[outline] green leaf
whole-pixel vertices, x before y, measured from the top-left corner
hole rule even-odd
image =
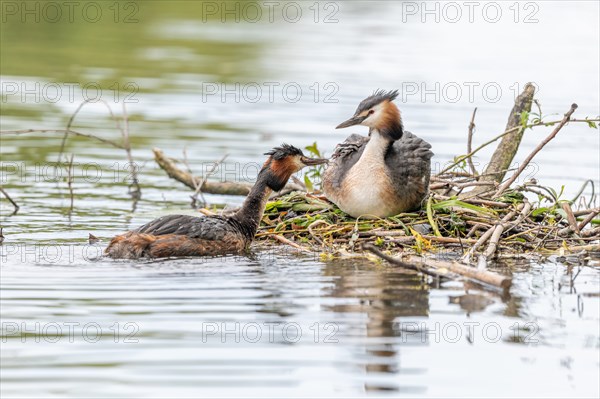
[[[560,215],[562,218],[567,219],[567,214],[562,208],[560,209],[556,209],[554,212]]]
[[[291,207],[293,211],[300,212],[310,212],[324,210],[330,209],[330,206],[326,204],[315,204],[297,203],[299,204],[295,204]]]
[[[531,213],[533,217],[539,216],[540,215],[551,211],[551,208],[547,207],[541,207],[536,209]]]
[[[304,175],[304,183],[307,189],[307,191],[312,192],[314,189],[313,185],[308,175]]]
[[[497,212],[491,209],[482,207],[467,203],[461,201],[457,199],[448,199],[450,200],[441,201],[437,203],[432,205],[432,210],[440,210],[446,208],[453,207],[458,207],[466,209],[473,211],[477,213],[482,213],[492,215],[497,215]]]
[[[292,207],[292,204],[285,202],[281,200],[276,200],[278,201],[272,201],[267,203],[265,207],[265,211],[268,212],[274,210],[284,209],[288,209]]]
[[[528,112],[524,110],[524,111],[521,112],[520,117],[520,123],[524,128],[525,126],[526,128],[529,117],[529,112]]]
[[[426,210],[427,212],[427,217],[431,226],[432,226],[435,235],[439,237],[441,237],[442,236],[439,230],[436,222],[433,216],[432,203],[433,199],[434,198],[430,196],[427,202]]]
[[[305,147],[305,149],[311,154],[317,157],[322,157],[319,149],[318,149],[316,141],[311,145]]]
[[[587,121],[587,123],[589,127],[594,129],[598,129],[598,128],[597,124],[593,121]]]

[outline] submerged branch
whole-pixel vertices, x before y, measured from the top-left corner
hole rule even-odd
[[[168,176],[182,183],[195,191],[199,186],[202,193],[229,195],[239,195],[244,196],[248,195],[252,186],[250,184],[229,182],[216,182],[204,181],[200,178],[194,176],[190,173],[179,168],[176,164],[174,160],[165,156],[161,149],[155,148],[153,150],[156,163],[168,174]]]
[[[12,214],[13,215],[17,213],[19,211],[20,207],[2,187],[0,187],[0,191],[7,199],[13,206],[14,210]]]
[[[384,254],[372,245],[363,245],[364,249],[395,265],[414,270],[430,275],[456,279],[461,277],[466,279],[500,288],[506,291],[510,286],[512,281],[510,277],[500,275],[496,273],[467,266],[454,262],[438,260],[415,256],[410,256],[407,262]]]
[[[247,183],[227,182],[214,182],[208,181],[206,176],[202,178],[192,175],[190,172],[183,170],[176,165],[176,161],[164,155],[163,151],[155,147],[153,151],[156,163],[166,172],[168,176],[182,183],[196,192],[208,193],[209,194],[234,195],[247,196],[253,186]],[[288,182],[284,189],[276,193],[272,193],[271,198],[287,194],[294,191],[305,191],[302,187],[294,183]]]

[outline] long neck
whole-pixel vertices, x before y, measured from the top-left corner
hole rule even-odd
[[[375,128],[371,128],[369,132],[370,139],[367,143],[363,153],[360,159],[379,159],[383,160],[386,153],[395,140],[393,140],[383,135]]]
[[[244,236],[249,240],[253,239],[262,218],[266,204],[272,191],[267,185],[262,173],[260,174],[255,184],[248,195],[241,208],[231,218],[238,223]]]

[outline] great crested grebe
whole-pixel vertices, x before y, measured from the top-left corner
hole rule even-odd
[[[428,192],[432,156],[431,145],[409,132],[404,130],[399,110],[393,101],[399,93],[395,90],[390,92],[378,91],[360,103],[353,117],[337,126],[337,129],[357,125],[369,126],[369,137],[353,134],[337,147],[323,176],[323,185],[325,196],[343,211],[354,217],[387,217],[419,208]]]
[[[271,192],[281,190],[293,174],[306,166],[325,164],[327,159],[313,159],[305,157],[300,149],[286,144],[265,153],[269,156],[258,175],[257,180],[240,209],[230,217],[216,216],[199,217],[184,215],[170,215],[161,217],[137,229],[113,238],[105,251],[109,257],[134,259],[143,257],[154,258],[182,256],[210,256],[243,252],[253,240],[264,211],[265,206]]]

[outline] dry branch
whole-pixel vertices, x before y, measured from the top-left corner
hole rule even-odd
[[[484,172],[486,176],[482,177],[482,181],[487,182],[494,182],[501,183],[505,174],[505,170],[509,168],[518,150],[525,129],[522,127],[521,114],[524,112],[530,112],[534,94],[536,89],[531,83],[527,83],[524,88],[523,92],[518,96],[512,109],[505,129],[507,131],[511,131],[511,133],[504,136],[498,145],[492,156],[489,163]],[[481,187],[473,191],[478,194],[489,191],[489,188]]]
[[[207,181],[202,184],[202,179],[194,176],[192,174],[181,169],[177,166],[174,160],[165,156],[163,152],[158,148],[154,148],[153,151],[156,163],[168,174],[168,176],[182,183],[195,191],[199,186],[202,193],[230,195],[239,195],[244,196],[248,195],[252,186],[250,184],[227,182],[211,182]]]
[[[503,193],[518,177],[528,165],[533,158],[547,143],[553,139],[567,122],[569,122],[571,116],[579,106],[573,102],[569,111],[565,114],[563,118],[556,128],[531,152],[521,164],[516,172],[505,182],[501,185],[493,196],[493,197],[497,197]]]
[[[472,151],[472,140],[474,132],[475,127],[475,123],[474,122],[477,110],[477,108],[474,108],[474,109],[468,129],[467,152],[467,153],[471,153]],[[468,157],[467,161],[473,175],[477,175],[477,171],[473,163],[472,157]]]
[[[285,244],[304,252],[312,253],[313,251],[298,244],[297,244],[281,235],[274,235],[270,236],[272,237],[278,241]]]
[[[523,206],[520,206],[521,210],[519,215],[515,221],[511,223],[510,228],[504,220],[495,227],[484,255],[486,259],[489,259],[495,254],[499,244],[500,239],[504,231],[509,231],[513,228],[518,225],[528,216],[531,209],[531,204],[525,199]]]
[[[418,256],[409,256],[407,262],[401,260],[384,254],[371,244],[363,245],[363,249],[367,250],[387,261],[393,264],[428,274],[433,275],[451,278],[455,279],[457,275],[466,279],[500,288],[507,290],[511,284],[511,278],[509,277],[500,275],[496,273],[484,270],[480,270],[473,267],[467,266],[454,262],[431,259]]]
[[[493,226],[484,233],[474,245],[470,249],[463,257],[462,260],[468,262],[474,254],[479,247],[487,242],[496,230],[497,227],[503,225],[509,221],[515,216],[517,211],[513,210],[508,213],[499,223]],[[502,232],[500,230],[500,235]]]
[[[179,168],[174,160],[168,157],[158,148],[154,148],[153,151],[156,163],[166,172],[168,176],[182,183],[196,192],[199,188],[202,193],[228,195],[234,195],[247,196],[253,185],[245,183],[225,182],[214,182],[208,181],[204,178],[197,177],[186,171]],[[303,190],[296,184],[292,183],[288,183],[282,191],[277,193],[273,193],[271,197],[282,195],[295,191]]]
[[[198,199],[198,195],[202,196],[203,207],[207,206],[206,205],[206,201],[204,197],[201,189],[207,182],[209,178],[215,171],[224,161],[228,156],[226,153],[220,160],[214,163],[211,169],[207,172],[203,178],[201,183],[197,184],[195,180],[193,180],[196,185],[195,193],[191,195],[192,201],[192,206],[196,207],[195,206]],[[186,166],[191,174],[191,170],[186,160]]]

